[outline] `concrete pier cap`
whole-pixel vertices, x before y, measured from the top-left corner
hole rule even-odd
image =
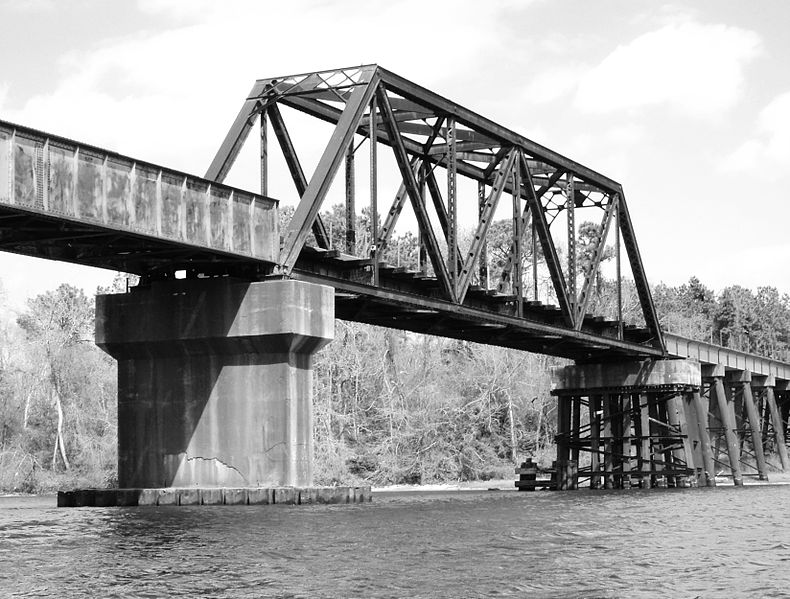
[[[199,487],[271,487],[312,485],[312,355],[334,337],[334,289],[326,286],[292,280],[248,282],[230,278],[209,278],[156,283],[122,294],[97,297],[96,344],[118,360],[119,486],[125,488]]]
[[[552,375],[552,391],[633,387],[651,387],[683,385],[701,386],[701,369],[699,361],[688,359],[663,359],[661,360],[651,360],[570,365],[554,369]]]

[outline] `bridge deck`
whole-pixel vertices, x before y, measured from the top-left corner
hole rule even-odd
[[[172,273],[175,269],[260,278],[270,277],[280,251],[276,200],[59,137],[0,121],[0,250],[150,276]],[[292,277],[335,287],[338,318],[572,358],[577,360],[660,357],[662,352],[651,345],[651,333],[644,327],[624,326],[621,339],[618,322],[587,314],[579,330],[568,330],[559,307],[521,298],[518,310],[516,296],[472,285],[461,306],[442,297],[436,276],[381,262],[377,263],[378,285],[371,284],[372,260],[307,246],[301,250]],[[790,382],[790,364],[665,333],[668,355],[698,359],[704,364],[718,364]]]
[[[154,278],[171,276],[175,270],[260,279],[272,275],[280,247],[276,200],[42,132],[0,121],[0,250],[128,272]],[[443,298],[436,277],[380,262],[377,266],[378,283],[371,283],[371,260],[304,246],[299,255],[292,277],[332,285],[337,291],[337,317],[345,319],[579,359],[660,356],[647,329],[628,325],[620,338],[619,323],[587,314],[578,330],[568,329],[558,308],[522,298],[520,310],[515,296],[471,285],[462,305]]]
[[[790,381],[790,364],[762,356],[691,339],[674,334],[665,332],[664,337],[668,354],[675,357],[696,359],[705,365],[722,365],[727,370],[733,370],[750,371],[753,375],[764,376],[773,376],[778,381],[785,385]]]
[[[272,199],[59,137],[0,121],[0,250],[140,274],[169,271],[174,263],[195,267],[202,264],[248,266],[274,261],[279,249],[277,226],[277,202]]]
[[[562,314],[557,306],[521,299],[523,317],[517,317],[516,296],[473,286],[461,306],[442,298],[436,277],[420,272],[383,263],[379,263],[379,285],[370,285],[369,260],[361,260],[334,251],[305,247],[292,274],[297,279],[330,285],[336,289],[336,314],[338,318],[423,333],[432,334],[575,359],[589,359],[593,357],[661,357],[661,351],[647,345],[651,336],[647,328],[628,325],[623,328],[623,339],[619,339],[618,323],[588,314],[580,331],[569,331],[563,325]]]

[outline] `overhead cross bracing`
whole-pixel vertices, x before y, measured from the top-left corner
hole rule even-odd
[[[560,355],[580,360],[624,356],[662,356],[663,342],[622,187],[617,182],[374,64],[256,81],[205,177],[223,182],[251,131],[258,125],[261,147],[261,193],[268,194],[273,136],[299,195],[298,206],[284,233],[276,274],[330,284],[338,290],[337,315],[343,318]],[[315,170],[308,181],[285,120],[284,107],[329,123],[335,127]],[[331,185],[341,168],[345,168],[346,243],[334,243],[320,214]],[[393,232],[404,210],[412,210],[420,246],[419,258],[406,266],[393,264]],[[609,292],[616,305],[608,317],[589,313],[606,252],[616,254],[615,287]],[[366,162],[370,189],[364,200],[368,216],[367,245],[359,245],[357,191],[360,176],[353,171],[360,154]],[[494,273],[490,267],[489,249],[492,225],[506,213],[510,249]],[[638,325],[624,325],[620,267],[630,271],[638,299]],[[380,180],[382,148],[388,146],[397,169],[399,188],[388,191],[394,199],[384,205]],[[583,257],[577,242],[581,213],[594,211],[595,227]],[[464,245],[458,215],[472,203],[476,214],[469,241]],[[472,181],[475,188],[465,193],[460,187]],[[550,289],[541,296],[538,287],[545,282]]]

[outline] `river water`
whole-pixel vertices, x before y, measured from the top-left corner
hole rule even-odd
[[[790,486],[751,486],[743,488],[721,487],[715,489],[548,492],[523,493],[495,491],[374,494],[373,503],[359,505],[106,508],[56,509],[54,497],[0,498],[0,597],[575,597],[790,597]]]

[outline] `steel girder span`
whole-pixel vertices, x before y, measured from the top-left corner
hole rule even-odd
[[[170,278],[181,269],[190,277],[228,275],[254,280],[288,277],[328,284],[336,289],[336,315],[341,318],[568,357],[581,361],[664,356],[665,348],[622,188],[614,181],[374,64],[358,67],[259,80],[253,86],[204,179],[0,121],[0,250],[138,273],[146,281]],[[260,134],[260,195],[222,184],[254,126]],[[298,112],[317,128],[314,139],[320,139],[320,122],[329,123],[331,131],[313,174],[305,173],[288,123]],[[273,149],[278,149],[298,205],[280,236],[276,201],[267,196],[278,183]],[[344,203],[342,223],[326,223],[321,215],[335,195]],[[636,301],[629,311],[622,284],[629,275]],[[395,233],[404,213],[415,223],[411,231]],[[403,239],[414,241],[402,252]]]
[[[374,64],[372,65],[256,80],[205,177],[223,182],[253,128],[260,133],[261,194],[266,195],[279,183],[272,155],[281,153],[284,176],[292,180],[297,209],[285,230],[276,270],[281,275],[330,284],[338,290],[337,315],[342,318],[571,357],[578,360],[662,356],[664,344],[622,187],[614,181]],[[310,178],[304,171],[287,120],[322,121],[333,127],[317,166]],[[394,232],[408,212],[413,242],[405,253]],[[320,212],[338,200],[344,205],[341,222],[324,223]],[[629,314],[624,313],[623,280],[628,276],[636,301]],[[608,280],[601,277],[607,262]]]

